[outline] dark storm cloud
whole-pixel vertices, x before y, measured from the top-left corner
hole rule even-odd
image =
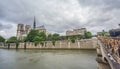
[[[49,32],[65,33],[66,30],[70,30],[72,29],[86,27],[88,30],[93,32],[94,33],[103,29],[108,30],[114,28],[115,28],[118,26],[116,25],[120,23],[119,19],[120,21],[120,0],[0,0],[0,21],[3,23],[0,23],[0,28],[3,33],[4,31],[4,35],[3,36],[8,33],[8,31],[4,29],[12,28],[10,29],[15,31],[13,31],[9,32],[11,36],[16,34],[12,34],[12,33],[16,33],[16,25],[19,23],[28,24],[32,25],[33,23],[34,16],[36,17],[36,21],[38,26],[41,25],[45,25],[45,26]]]

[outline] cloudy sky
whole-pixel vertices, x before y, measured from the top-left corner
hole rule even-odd
[[[17,24],[19,24],[19,23],[32,25],[33,23],[34,16],[36,17],[36,21],[38,26],[41,25],[45,25],[46,28],[49,32],[54,33],[59,33],[63,35],[64,35],[66,30],[68,30],[85,27],[94,34],[98,31],[102,31],[103,29],[107,31],[110,29],[119,27],[118,25],[120,22],[120,0],[0,0],[0,35],[1,35],[6,38],[8,38],[11,36],[16,36]]]

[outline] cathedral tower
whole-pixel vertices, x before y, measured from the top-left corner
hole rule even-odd
[[[25,34],[29,34],[30,30],[31,30],[31,26],[30,25],[26,25],[25,28]]]
[[[20,39],[21,41],[22,37],[23,33],[24,35],[24,24],[18,24],[17,29],[17,39]]]

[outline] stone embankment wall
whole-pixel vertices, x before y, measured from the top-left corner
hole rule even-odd
[[[97,39],[85,39],[83,40],[79,40],[75,41],[75,43],[70,42],[72,41],[56,41],[55,46],[53,45],[51,41],[47,41],[45,45],[44,43],[44,46],[40,45],[40,44],[36,46],[35,47],[34,43],[26,43],[26,49],[95,49],[98,43],[97,44]],[[16,47],[15,43],[11,43],[10,45],[10,49],[12,49],[16,48]],[[20,49],[24,49],[24,43],[19,43],[21,44],[17,47]],[[4,46],[4,48],[9,48],[6,46],[8,45]],[[1,46],[2,46],[2,45],[1,44]]]

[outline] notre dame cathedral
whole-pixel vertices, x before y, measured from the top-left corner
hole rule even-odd
[[[48,35],[48,33],[45,28],[44,26],[40,26],[36,27],[36,21],[34,17],[33,29],[31,26],[31,25],[18,24],[17,29],[17,39],[20,40],[24,39],[24,37],[26,37],[32,29],[39,30],[39,32],[43,32],[47,34],[45,35]]]

